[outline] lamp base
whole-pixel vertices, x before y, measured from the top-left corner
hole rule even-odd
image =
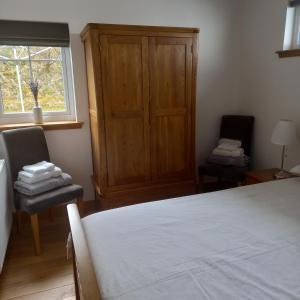
[[[292,177],[290,176],[292,175],[288,172],[282,169],[278,172],[279,173],[274,174],[274,178],[279,179],[284,179]]]

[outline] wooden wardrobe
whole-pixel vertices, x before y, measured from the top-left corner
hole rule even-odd
[[[195,193],[195,106],[198,36],[198,29],[185,28],[98,24],[88,24],[81,34],[85,49],[88,85],[90,124],[91,130],[94,174],[93,181],[102,209],[106,209],[149,201]]]

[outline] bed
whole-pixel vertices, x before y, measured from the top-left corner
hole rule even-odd
[[[285,180],[276,181],[217,192],[167,200],[126,207],[94,214],[80,220],[75,204],[68,206],[74,248],[74,272],[76,280],[77,299],[155,300],[168,299],[192,300],[196,299],[225,300],[245,299],[262,300],[300,299],[300,178],[293,178]]]

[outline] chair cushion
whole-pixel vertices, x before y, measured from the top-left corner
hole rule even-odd
[[[248,167],[244,167],[226,166],[214,164],[205,164],[199,167],[199,175],[204,176],[209,176],[216,177],[230,181],[236,182],[240,182],[244,180],[245,180],[245,174],[249,169]]]
[[[226,166],[245,167],[247,167],[249,164],[250,159],[248,156],[234,157],[229,157],[218,155],[211,154],[207,159],[207,163],[210,164],[214,164]]]
[[[16,208],[25,211],[30,214],[38,213],[46,209],[54,206],[60,204],[69,202],[79,197],[82,197],[83,193],[83,188],[78,185],[68,185],[54,190],[31,197],[16,192],[15,196],[16,202]]]

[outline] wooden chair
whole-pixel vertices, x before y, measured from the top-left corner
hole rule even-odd
[[[34,164],[41,161],[50,161],[48,149],[44,133],[42,127],[31,127],[29,128],[19,129],[3,131],[0,135],[0,158],[5,159],[8,173],[8,182],[12,187],[18,176],[18,172],[24,167],[22,166]],[[30,215],[36,255],[41,254],[41,252],[38,215],[39,213],[56,205],[68,203],[75,200],[80,201],[83,195],[83,187],[73,184],[33,196],[29,196],[21,194],[16,191],[13,192],[13,196],[15,207],[17,211],[18,219],[20,222],[20,212],[25,212]]]

